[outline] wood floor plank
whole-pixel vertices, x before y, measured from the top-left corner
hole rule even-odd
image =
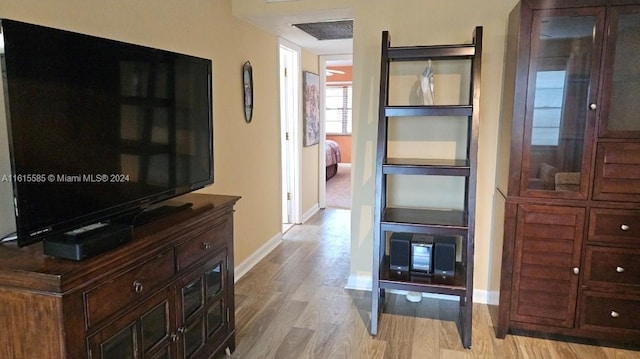
[[[345,289],[332,287],[319,287],[314,291],[315,295],[309,300],[309,304],[296,323],[296,327],[315,328],[321,323],[327,323],[339,325],[343,324],[349,310],[352,300],[348,293]]]
[[[516,337],[512,335],[508,335],[505,339],[499,339],[494,336],[492,339],[492,343],[493,351],[495,358],[505,358],[503,359],[521,358],[520,352],[519,352],[516,341]],[[472,343],[472,352],[474,349]]]
[[[237,358],[242,358],[252,347],[245,344],[258,342],[263,336],[268,335],[267,331],[270,324],[278,319],[278,315],[281,304],[284,300],[282,293],[274,293],[269,297],[261,298],[256,296],[255,300],[244,308],[236,308],[236,323],[243,323],[237,326],[236,342],[244,345],[237,345],[237,349],[235,354]]]
[[[466,359],[467,357],[467,353],[457,350],[453,350],[441,348],[440,351],[438,358],[445,359]]]
[[[473,304],[472,335],[472,348],[474,349],[469,351],[469,358],[495,358],[496,356],[493,345],[493,339],[495,336],[493,333],[491,319],[486,305],[477,304]]]
[[[302,302],[284,300],[278,311],[278,318],[272,321],[264,328],[263,335],[259,336],[250,350],[248,350],[245,356],[238,356],[244,358],[276,358],[275,354],[289,333],[295,321],[305,308],[308,303]]]
[[[300,359],[302,355],[306,350],[311,338],[314,334],[314,331],[309,329],[292,327],[289,331],[276,351],[275,358],[282,359]]]
[[[414,331],[410,334],[412,342],[411,353],[411,359],[434,358],[439,357],[439,337],[438,333],[439,329],[439,325],[438,320],[426,318],[416,318],[415,321]]]
[[[328,323],[321,323],[318,328],[314,331],[314,335],[311,339],[306,352],[301,354],[300,358],[330,358],[330,354],[332,350],[336,345],[341,326]]]
[[[363,323],[361,315],[356,311],[349,311],[347,316],[343,324],[337,332],[334,348],[330,349],[328,358],[343,358],[347,359],[356,358],[362,350],[360,347],[361,342],[365,337],[367,341],[372,339],[368,334],[367,324]]]
[[[553,358],[552,353],[549,349],[550,344],[548,340],[543,339],[524,336],[517,336],[516,339],[517,345],[519,352],[519,357],[522,357],[524,359],[549,358]]]
[[[495,338],[496,307],[473,303],[472,345],[470,349],[463,349],[458,327],[459,301],[424,297],[420,303],[409,303],[404,295],[388,293],[380,320],[378,336],[369,335],[371,292],[345,289],[350,270],[350,214],[348,210],[326,209],[315,215],[305,225],[296,225],[284,235],[282,243],[236,283],[236,349],[231,358],[252,359],[280,359],[284,358],[309,359],[424,359],[439,358],[570,359],[640,359],[640,347],[607,347],[548,338],[543,335],[509,335],[504,339]]]
[[[387,358],[386,354],[387,350],[387,342],[378,340],[371,340],[367,341],[362,345],[361,352],[358,354],[357,359],[382,359]]]

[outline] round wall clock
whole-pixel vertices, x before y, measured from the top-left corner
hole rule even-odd
[[[245,120],[248,124],[252,121],[253,105],[253,86],[252,71],[252,67],[249,61],[244,63],[242,70],[243,85],[244,93],[244,111]]]

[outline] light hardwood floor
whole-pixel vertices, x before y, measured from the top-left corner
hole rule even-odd
[[[248,359],[263,358],[291,359],[312,358],[412,358],[416,359],[443,358],[640,358],[640,347],[617,348],[521,335],[509,335],[503,340],[495,338],[492,319],[496,317],[497,307],[474,304],[472,349],[463,349],[457,329],[458,301],[425,298],[419,303],[409,303],[404,296],[389,294],[377,337],[372,337],[368,331],[370,316],[370,292],[345,290],[350,264],[350,210],[328,209],[321,211],[304,225],[295,226],[285,234],[283,242],[236,284],[236,306],[237,348],[231,357]]]

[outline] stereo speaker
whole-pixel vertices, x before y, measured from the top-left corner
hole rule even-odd
[[[434,256],[433,271],[434,275],[449,277],[453,277],[455,274],[456,250],[456,237],[436,237],[434,248]]]
[[[390,258],[390,270],[395,271],[409,271],[410,261],[410,246],[412,234],[410,233],[392,233],[390,240],[389,254]]]

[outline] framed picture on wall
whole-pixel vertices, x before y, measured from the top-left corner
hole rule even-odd
[[[303,146],[308,147],[319,143],[320,110],[319,106],[320,96],[320,86],[319,75],[304,70],[303,75],[303,97],[304,103],[303,107],[304,115],[304,135]]]

